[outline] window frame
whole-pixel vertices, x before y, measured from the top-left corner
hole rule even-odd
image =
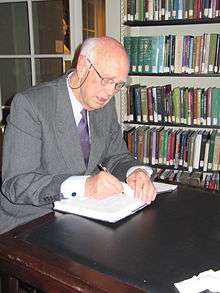
[[[15,3],[22,2],[27,3],[28,11],[29,34],[30,48],[30,54],[20,55],[16,54],[12,55],[1,55],[0,53],[0,58],[7,59],[27,58],[30,59],[31,67],[31,76],[32,86],[36,85],[36,59],[43,58],[63,58],[63,73],[65,70],[65,61],[69,61],[72,62],[75,52],[77,48],[82,42],[82,0],[69,0],[69,7],[70,29],[70,54],[34,54],[34,43],[33,26],[32,3],[34,2],[45,1],[43,0],[0,0],[0,4],[5,3]],[[4,105],[0,105],[1,108],[4,108]],[[1,97],[1,90],[0,92],[0,99]],[[1,118],[1,113],[0,116]]]

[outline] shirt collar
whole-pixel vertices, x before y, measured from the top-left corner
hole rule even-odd
[[[80,113],[83,108],[80,102],[78,101],[73,93],[73,91],[70,86],[69,83],[69,82],[71,75],[75,72],[71,72],[67,77],[66,81],[67,83],[67,85],[69,96],[71,103],[73,111],[73,112],[75,119],[76,125],[78,125],[81,118],[81,113]]]

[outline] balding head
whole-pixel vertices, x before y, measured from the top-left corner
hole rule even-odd
[[[78,84],[74,93],[77,98],[86,110],[94,110],[105,106],[111,98],[124,84],[127,78],[129,66],[127,53],[121,43],[110,37],[100,37],[98,38],[90,38],[85,41],[82,46],[77,63],[75,74],[71,80],[74,89],[74,84]]]
[[[90,59],[90,60],[95,62],[95,59],[101,57],[102,55],[105,59],[106,58],[113,55],[116,56],[120,56],[126,59],[128,59],[127,53],[121,43],[114,39],[110,37],[106,36],[102,37],[89,38],[85,40],[81,48],[80,55],[83,55]]]

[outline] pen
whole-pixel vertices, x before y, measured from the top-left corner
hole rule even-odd
[[[100,171],[104,171],[105,172],[110,173],[109,170],[100,163],[100,164],[97,165],[97,166]],[[120,192],[124,195],[125,195],[124,191]]]
[[[97,165],[97,166],[100,171],[104,171],[105,172],[110,173],[106,167],[102,166],[101,162],[100,164]]]

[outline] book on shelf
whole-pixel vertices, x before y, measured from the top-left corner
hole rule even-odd
[[[134,138],[131,143],[138,145],[132,147],[133,155],[143,162],[159,169],[160,174],[163,180],[172,180],[215,190],[219,188],[220,154],[220,89],[218,85],[210,87],[188,86],[187,83],[178,85],[174,79],[175,88],[170,85],[155,85],[155,82],[135,86],[141,88],[141,92],[139,105],[141,109],[134,105],[129,107],[135,118],[126,122],[138,124],[133,131]],[[169,76],[163,79],[170,79],[174,76],[179,76],[183,78],[187,76],[212,78],[217,77],[220,72],[220,35],[217,28],[204,30],[204,33],[196,32],[196,26],[188,33],[181,33],[182,29],[175,29],[176,33],[165,33],[161,35],[143,35],[144,31],[139,33],[136,29],[134,38],[138,38],[136,51],[138,56],[137,63],[138,72],[130,71],[130,75],[147,76]],[[220,1],[212,0],[208,1],[204,0],[153,0],[143,1],[130,1],[139,11],[139,22],[129,23],[124,24],[130,26],[166,25],[168,19],[168,25],[174,25],[190,23],[195,24],[211,23],[213,18],[220,17]],[[132,50],[128,51],[129,57],[132,61]],[[144,53],[144,43],[148,44]],[[145,11],[141,16],[140,8]],[[133,38],[131,29],[129,38]],[[212,22],[218,23],[219,19]],[[131,118],[129,111],[127,116]],[[161,83],[158,77],[158,84]]]
[[[211,130],[181,129],[177,129],[170,127],[166,127],[162,126],[158,127],[148,127],[144,126],[132,127],[130,126],[124,130],[124,137],[127,141],[128,148],[130,153],[137,157],[144,163],[149,163],[152,165],[163,165],[172,166],[175,168],[184,168],[191,172],[194,170],[205,171],[220,171],[220,165],[219,161],[220,153],[220,132],[215,129]],[[141,155],[138,157],[138,152],[140,141],[141,143]]]
[[[216,74],[220,73],[220,35],[217,33],[206,33],[197,36],[191,35],[175,35],[173,34],[157,36],[128,36],[124,37],[124,44],[130,60],[130,74],[151,73],[179,73],[191,74],[195,73],[200,74],[205,74],[209,73]]]
[[[184,125],[209,126],[220,126],[220,105],[219,101],[220,97],[220,88],[197,88],[175,87],[171,90],[171,85],[146,87],[139,84],[135,84],[128,87],[127,94],[127,120],[137,122],[172,123]]]
[[[174,0],[170,1],[166,0],[124,0],[125,14],[125,19],[129,21],[155,21],[191,19],[201,19],[214,18],[219,17],[219,1],[213,0],[207,1],[209,0],[200,1],[202,0]]]
[[[101,200],[94,199],[90,197],[76,197],[68,199],[63,199],[54,203],[54,210],[62,212],[70,213],[85,217],[108,222],[114,223],[133,214],[146,207],[144,203],[134,197],[134,191],[125,183],[123,183],[124,191],[123,193],[113,195],[113,196],[105,198]],[[155,182],[154,184],[158,194],[170,192],[176,189],[177,185]]]
[[[208,162],[208,170],[212,170],[213,164],[213,159],[215,144],[215,139],[217,131],[218,130],[213,130],[211,134],[210,135],[210,143],[209,147]]]
[[[219,176],[220,176],[219,172],[205,172],[197,171],[195,170],[190,172],[186,170],[182,170],[161,168],[153,168],[153,172],[152,176],[153,180],[159,181],[159,182],[163,181],[168,182],[166,183],[172,182],[176,184],[180,183],[186,185],[198,187],[218,191],[220,190],[219,185]]]
[[[220,133],[216,133],[215,140],[214,148],[213,157],[213,161],[212,170],[216,171],[219,170],[220,170]]]

